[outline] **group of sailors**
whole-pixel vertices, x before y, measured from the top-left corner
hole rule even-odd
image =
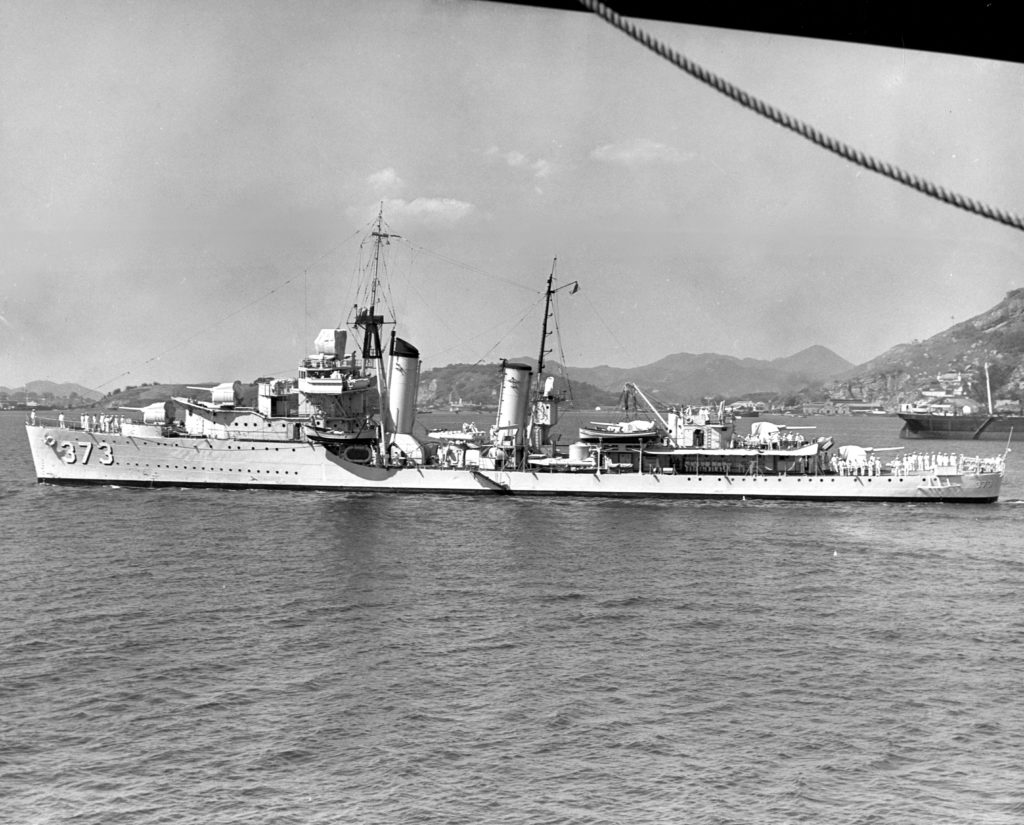
[[[987,457],[973,456],[951,453],[915,453],[895,459],[890,465],[895,473],[904,473],[916,470],[927,472],[940,467],[954,468],[956,472],[966,474],[996,472],[1002,472],[1005,468],[1005,455],[999,455]]]
[[[866,456],[862,458],[846,459],[837,454],[833,454],[830,459],[830,467],[833,472],[841,476],[878,476],[882,474],[882,461],[876,456]]]
[[[753,435],[739,438],[739,446],[749,449],[797,449],[803,447],[807,443],[804,435],[798,432],[778,431],[766,436]]]
[[[121,431],[123,425],[132,422],[128,416],[117,416],[109,414],[104,414],[92,416],[88,414],[82,414],[82,429],[86,431],[94,431],[104,433],[117,433]]]
[[[1002,470],[1003,458],[999,456],[990,458],[968,457],[956,453],[936,452],[921,453],[915,452],[895,458],[884,465],[885,469],[893,475],[899,476],[908,474],[933,472],[940,468],[947,468],[959,473],[994,472]],[[829,461],[832,472],[844,476],[877,476],[883,474],[883,464],[877,455],[869,455],[853,458],[844,458],[837,454],[833,454]]]
[[[92,415],[87,413],[81,413],[79,429],[86,432],[113,433],[120,433],[123,425],[131,423],[132,419],[123,415],[101,414]],[[58,426],[64,428],[68,426],[64,412],[60,412],[58,416]],[[35,424],[37,419],[33,409],[30,413],[30,423]]]
[[[959,454],[942,452],[936,453],[921,453],[916,452],[897,457],[888,464],[894,474],[899,475],[916,472],[929,472],[939,468],[958,467],[962,459]]]
[[[897,457],[885,465],[892,475],[902,475],[933,472],[940,468],[950,469],[958,473],[995,472],[1002,470],[1004,461],[1002,455],[988,458],[974,457],[966,457],[958,453],[936,452],[921,453],[916,452]],[[876,476],[882,474],[882,463],[876,455],[850,460],[834,454],[830,460],[831,469],[839,475],[867,475]]]

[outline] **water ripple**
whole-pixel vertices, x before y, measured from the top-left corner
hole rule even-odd
[[[0,697],[4,704],[0,784],[4,821],[98,823],[445,823],[1015,823],[1024,817],[1018,765],[1024,718],[1018,690],[1024,678],[1023,562],[1019,550],[1024,510],[1008,502],[993,508],[842,505],[828,508],[788,502],[655,502],[506,500],[221,491],[48,488],[8,478],[0,489],[5,585],[0,591]],[[25,461],[8,429],[0,438],[6,467]]]

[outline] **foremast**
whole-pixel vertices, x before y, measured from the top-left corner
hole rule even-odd
[[[382,247],[390,244],[391,239],[402,237],[385,230],[383,219],[383,204],[381,204],[376,221],[370,235],[373,245],[371,260],[368,266],[369,277],[364,308],[356,306],[353,326],[363,332],[361,355],[365,364],[374,363],[379,401],[378,430],[379,444],[383,449],[393,428],[389,420],[388,387],[381,336],[382,329],[387,322],[383,314],[378,312],[377,307],[381,289]],[[393,317],[389,323],[396,323]]]
[[[412,436],[419,369],[419,350],[391,333],[389,340],[383,333],[384,326],[395,323],[393,307],[387,317],[383,310],[388,302],[386,248],[392,240],[402,237],[386,229],[382,204],[371,230],[361,243],[363,251],[370,244],[357,289],[358,297],[348,318],[355,346],[349,354],[344,353],[347,332],[343,329],[322,330],[317,340],[317,352],[306,359],[300,367],[298,390],[301,398],[300,411],[310,415],[305,434],[311,440],[326,444],[333,452],[348,460],[384,466],[397,462],[423,462],[422,444]]]

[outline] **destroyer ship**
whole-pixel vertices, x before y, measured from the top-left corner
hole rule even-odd
[[[203,397],[179,397],[149,406],[131,419],[114,415],[85,416],[81,422],[35,418],[25,423],[37,479],[43,483],[123,486],[293,489],[404,493],[628,497],[647,498],[993,502],[999,497],[1006,454],[983,459],[954,453],[901,455],[884,462],[885,452],[834,444],[832,438],[805,439],[800,432],[759,420],[744,437],[736,432],[732,415],[720,407],[656,409],[636,387],[630,387],[648,404],[651,420],[632,427],[591,426],[564,449],[554,439],[561,399],[543,368],[553,297],[562,289],[579,287],[575,281],[556,288],[554,267],[547,280],[538,365],[503,361],[496,373],[498,404],[493,426],[460,433],[437,431],[432,439],[414,435],[420,361],[417,347],[385,328],[395,323],[383,313],[383,256],[392,236],[379,213],[367,239],[372,247],[361,285],[362,300],[344,328],[322,329],[294,378],[258,380],[256,404],[245,405],[238,381],[200,390]]]

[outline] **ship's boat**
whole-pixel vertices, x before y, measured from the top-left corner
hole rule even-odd
[[[476,427],[475,423],[468,423],[459,428],[435,428],[427,431],[427,438],[435,441],[485,444],[488,437],[486,433]]]
[[[556,440],[560,401],[552,378],[544,375],[548,325],[556,296],[564,289],[578,290],[577,281],[556,286],[554,265],[547,280],[538,365],[503,360],[497,371],[497,411],[493,426],[431,431],[425,440],[414,435],[420,365],[418,348],[393,332],[385,339],[383,329],[396,321],[384,305],[384,256],[394,238],[379,213],[367,238],[373,249],[359,288],[365,301],[353,311],[346,328],[322,329],[294,377],[259,379],[255,404],[247,404],[238,382],[191,388],[198,394],[141,409],[141,420],[114,416],[84,416],[81,423],[32,416],[25,425],[38,481],[48,483],[372,491],[510,495],[827,500],[989,502],[998,500],[1006,455],[968,458],[956,453],[925,454],[837,447],[830,437],[807,438],[803,429],[757,420],[746,435],[736,433],[734,415],[722,406],[690,407],[656,404],[635,384],[625,386],[643,416],[622,422],[593,422],[579,431],[579,439],[563,449]]]
[[[347,445],[367,443],[372,443],[374,439],[373,433],[329,429],[310,423],[302,424],[303,435],[310,441],[320,443],[340,445]]]
[[[658,439],[660,434],[654,422],[641,420],[631,420],[622,422],[590,422],[589,426],[579,428],[579,440],[585,442],[597,442],[607,444],[619,443],[623,444],[647,442]]]

